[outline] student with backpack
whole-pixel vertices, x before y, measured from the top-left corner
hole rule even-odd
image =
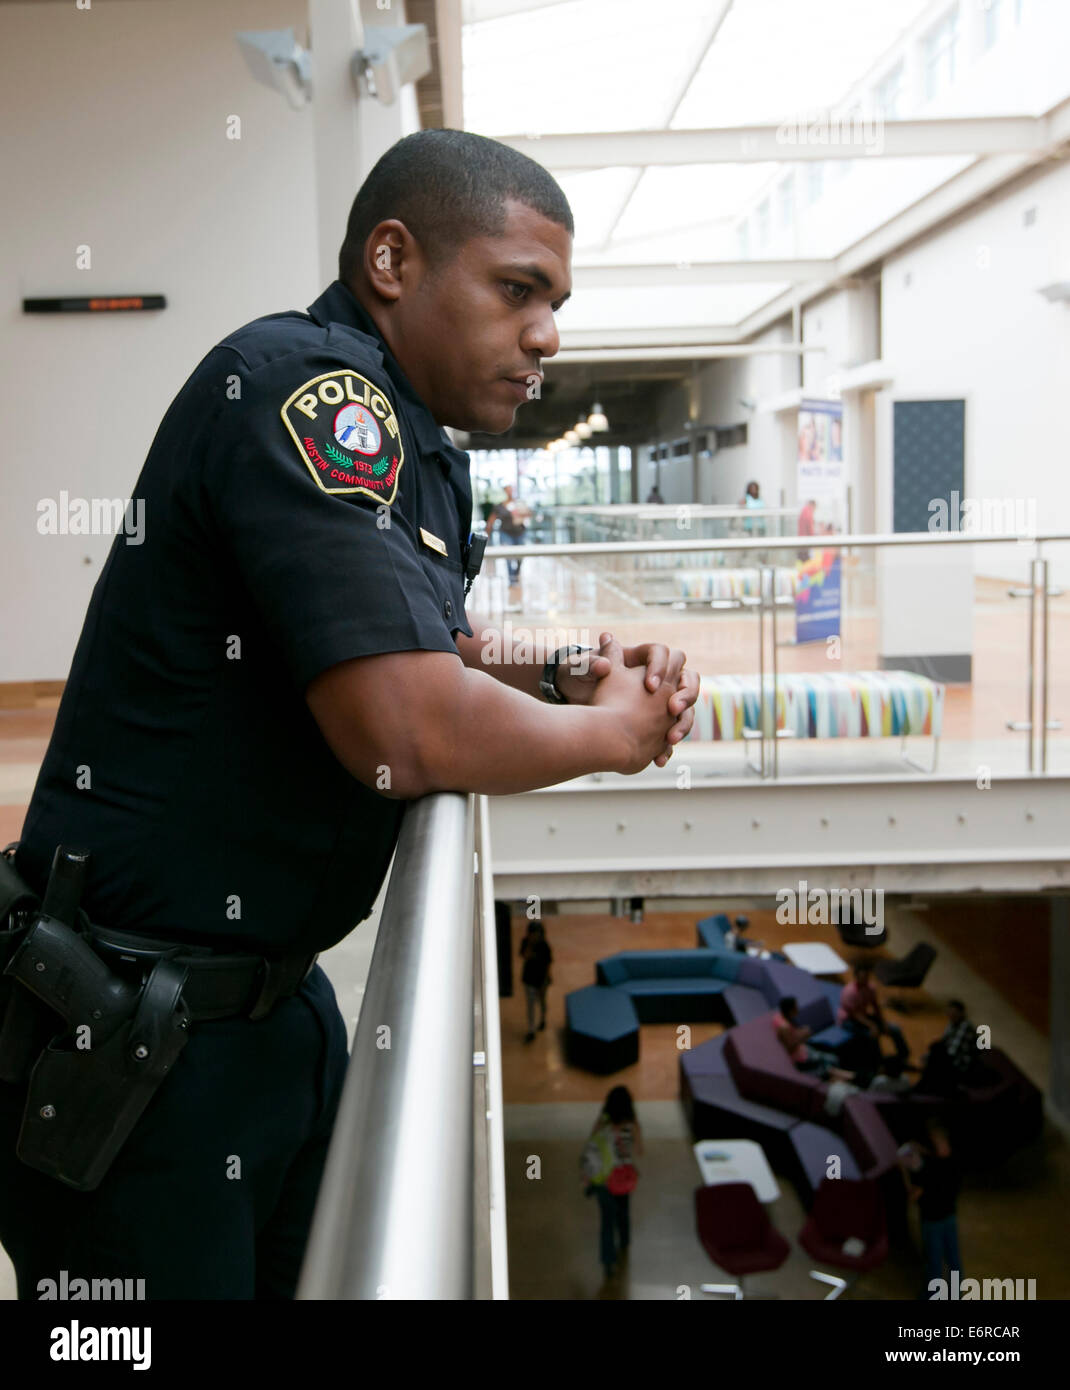
[[[596,1195],[600,1210],[600,1256],[607,1279],[613,1276],[618,1260],[626,1259],[630,1241],[629,1196],[636,1186],[639,1174],[633,1160],[643,1153],[642,1135],[629,1090],[624,1086],[616,1086],[610,1091],[584,1150],[582,1161],[586,1195]]]

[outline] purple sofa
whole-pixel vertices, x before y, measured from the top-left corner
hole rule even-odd
[[[772,1011],[732,1028],[724,1047],[726,1060],[742,1095],[789,1112],[800,1118],[817,1118],[823,1116],[828,1087],[813,1074],[800,1072],[775,1034]]]

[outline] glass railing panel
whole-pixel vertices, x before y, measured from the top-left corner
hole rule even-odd
[[[873,538],[796,537],[739,536],[704,547],[694,518],[689,532],[650,538],[659,550],[533,555],[522,561],[519,585],[508,585],[501,553],[491,549],[469,607],[511,627],[514,634],[545,646],[568,641],[596,645],[601,630],[610,629],[628,646],[655,639],[686,650],[690,667],[711,678],[777,681],[778,700],[794,702],[794,712],[780,711],[779,775],[918,775],[914,763],[943,771],[976,779],[1021,774],[1033,771],[1070,772],[1070,541],[1063,538],[997,544],[971,537]],[[729,769],[741,770],[741,750],[732,739],[709,751]],[[1043,599],[1037,554],[1047,561],[1046,648]],[[834,588],[839,598],[824,622],[816,612]],[[1039,729],[1045,688],[1048,729],[1042,742]],[[805,729],[799,707],[806,700],[812,711]],[[897,684],[884,672],[903,672]],[[897,731],[910,730],[905,747]]]

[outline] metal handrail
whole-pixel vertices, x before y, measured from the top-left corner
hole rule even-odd
[[[504,1111],[499,1000],[498,950],[491,850],[489,804],[486,795],[477,797],[476,820],[477,865],[475,914],[481,925],[477,934],[482,951],[478,963],[482,988],[482,1027],[484,1052],[483,1081],[484,1115],[476,1111],[476,1145],[485,1149],[487,1217],[487,1244],[486,1261],[491,1298],[508,1299],[508,1247],[506,1217]]]
[[[473,990],[474,798],[460,793],[436,793],[407,804],[298,1290],[301,1299],[465,1299],[473,1291]]]
[[[690,515],[701,519],[752,518],[787,516],[797,516],[801,509],[797,507],[763,507],[759,509],[742,507],[735,504],[701,504],[665,502],[661,503],[638,503],[584,504],[551,503],[537,509],[549,513],[573,513],[584,516],[606,516],[616,519],[649,519],[670,521],[674,513],[686,508]]]
[[[487,548],[486,559],[512,560],[555,556],[598,555],[725,551],[756,551],[814,549],[859,549],[907,546],[933,546],[953,544],[1035,544],[1070,541],[1070,533],[1044,533],[1033,536],[987,534],[967,532],[920,532],[879,534],[775,537],[765,536],[658,541],[553,543]]]

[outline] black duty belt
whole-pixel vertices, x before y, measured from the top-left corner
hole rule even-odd
[[[266,1017],[278,1001],[296,994],[316,963],[317,953],[276,957],[217,953],[210,948],[189,946],[134,934],[93,928],[91,946],[116,973],[138,979],[163,957],[190,971],[182,993],[193,1023],[242,1016],[255,1020]]]

